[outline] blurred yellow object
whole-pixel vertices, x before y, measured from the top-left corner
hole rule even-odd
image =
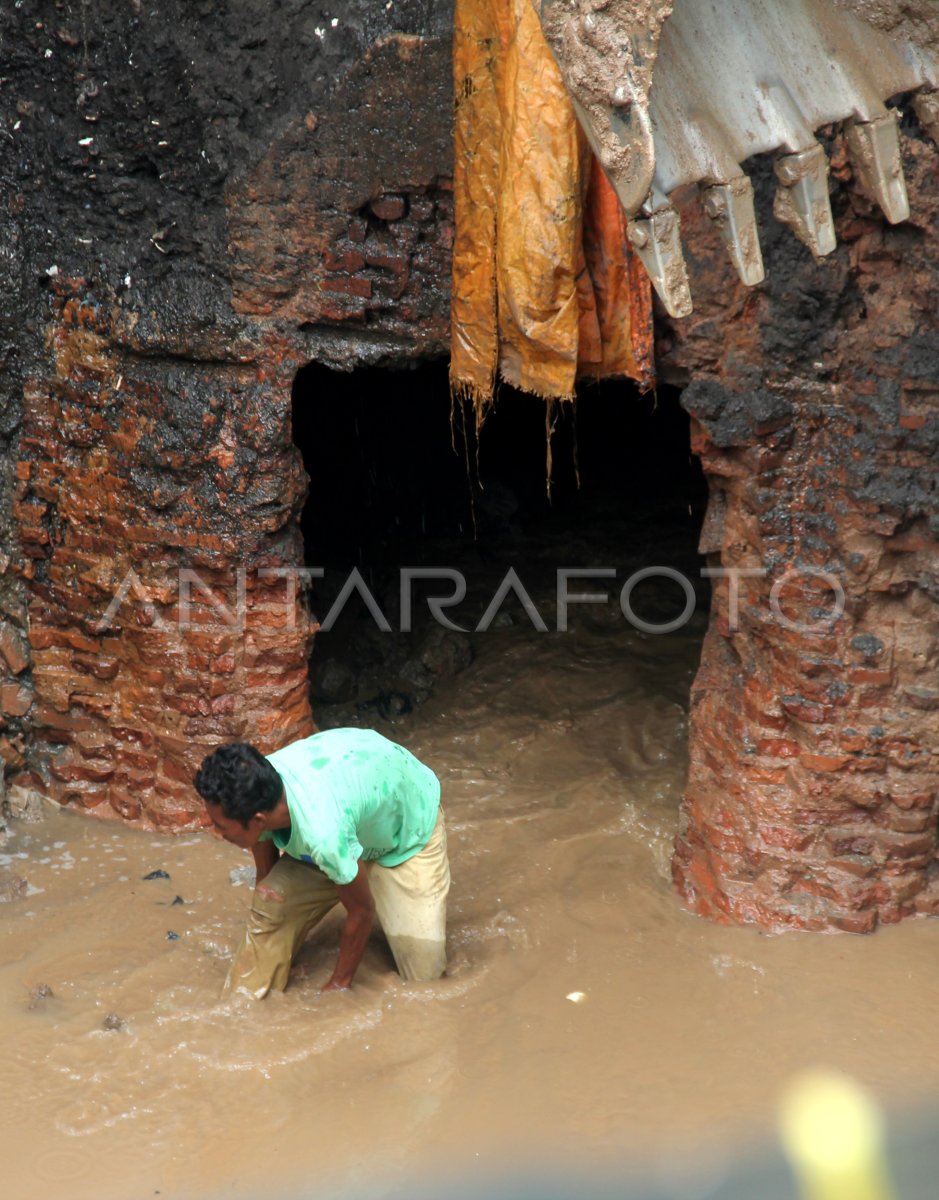
[[[780,1104],[779,1123],[781,1140],[806,1200],[897,1200],[890,1182],[886,1158],[883,1118],[873,1098],[855,1082],[839,1073],[818,1070],[799,1076],[787,1087]]]
[[[651,289],[648,278],[628,243],[625,217],[611,187],[590,152],[531,0],[456,0],[454,31],[454,166],[455,228],[451,312],[451,382],[455,395],[472,400],[480,422],[492,401],[497,378],[549,400],[572,399],[577,377],[628,376],[647,388],[653,381]]]

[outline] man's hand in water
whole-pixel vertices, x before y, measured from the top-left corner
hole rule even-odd
[[[364,865],[360,860],[356,877],[348,885],[337,885],[337,893],[347,912],[347,918],[341,935],[338,961],[331,977],[321,990],[343,990],[351,987],[353,977],[363,955],[375,917],[375,906]]]

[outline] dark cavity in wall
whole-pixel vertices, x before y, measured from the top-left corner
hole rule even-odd
[[[624,621],[617,600],[624,582],[639,569],[663,566],[680,572],[691,582],[702,614],[709,598],[696,549],[708,492],[699,465],[690,452],[688,419],[673,388],[642,396],[628,383],[584,387],[575,404],[550,411],[539,399],[504,388],[477,439],[470,414],[451,407],[446,362],[427,362],[408,369],[364,369],[344,374],[313,363],[299,372],[293,387],[293,434],[311,481],[302,520],[306,565],[323,575],[313,579],[312,608],[324,628],[317,637],[311,669],[314,711],[319,724],[371,723],[376,716],[399,720],[429,696],[440,678],[466,668],[482,635],[477,628],[507,572],[512,568],[550,631],[557,631],[557,570],[615,569],[616,576],[570,581],[569,592],[608,592],[612,619]],[[638,583],[630,597],[637,618],[655,624],[672,621],[684,610],[687,598],[678,583],[659,577]],[[515,591],[510,591],[493,622],[530,625],[532,619]],[[455,630],[432,618],[427,597],[450,597],[461,580],[466,582],[466,598],[441,610]],[[402,567],[440,573],[438,578],[410,580],[411,616],[402,607]],[[550,493],[547,431],[550,424]]]

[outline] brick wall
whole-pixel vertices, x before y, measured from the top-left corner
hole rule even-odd
[[[191,786],[192,774],[206,751],[224,740],[250,739],[268,750],[312,730],[306,675],[313,628],[301,592],[277,570],[303,558],[294,519],[305,492],[305,475],[289,436],[290,387],[297,362],[289,356],[275,363],[276,343],[268,337],[256,356],[242,344],[221,338],[209,365],[139,354],[111,304],[76,281],[56,280],[49,333],[53,371],[27,380],[14,512],[23,553],[20,570],[29,591],[30,682],[3,687],[5,713],[30,717],[37,784],[57,800],[161,827],[197,823],[201,806]],[[13,668],[26,647],[9,642],[0,647]],[[245,600],[239,613],[239,571]]]

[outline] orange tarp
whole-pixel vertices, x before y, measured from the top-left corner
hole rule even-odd
[[[628,376],[647,388],[653,382],[651,293],[647,275],[627,244],[625,214],[586,142],[530,0],[456,0],[454,46],[455,119],[454,150],[455,233],[451,317],[451,381],[455,394],[471,399],[481,420],[492,399],[497,378],[548,399],[571,399],[577,377]]]

